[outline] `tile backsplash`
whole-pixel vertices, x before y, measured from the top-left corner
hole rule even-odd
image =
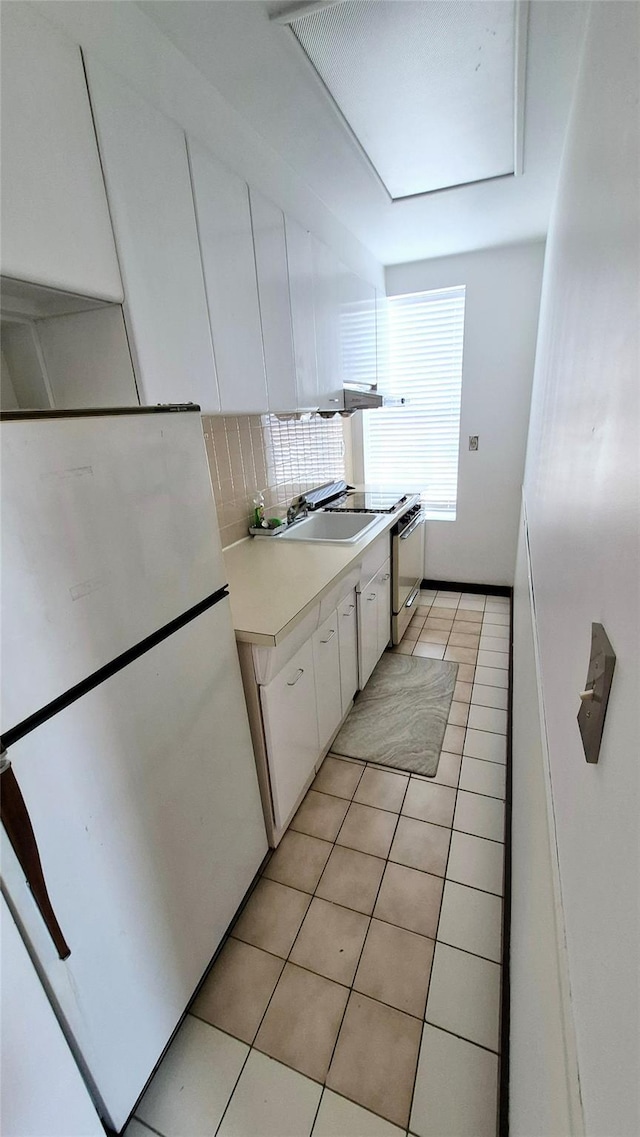
[[[327,419],[315,416],[308,420],[279,420],[275,415],[257,416],[203,416],[204,434],[223,547],[246,536],[253,509],[253,498],[260,491],[264,492],[266,516],[283,516],[292,497],[333,478],[346,477],[344,431],[349,422],[339,417]]]

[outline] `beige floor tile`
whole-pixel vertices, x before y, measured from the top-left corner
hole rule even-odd
[[[508,692],[505,688],[488,686],[477,683],[472,688],[471,702],[476,705],[499,709],[507,711],[508,706]]]
[[[456,726],[466,726],[469,713],[469,703],[457,702],[453,700],[451,706],[448,719],[448,724]]]
[[[443,749],[450,753],[462,753],[463,749],[465,734],[465,728],[451,725],[447,725],[443,741]]]
[[[483,623],[488,625],[497,626],[509,627],[510,623],[510,613],[503,611],[489,611],[485,613]]]
[[[397,822],[397,815],[388,811],[352,802],[337,839],[337,844],[379,857],[387,858]]]
[[[506,737],[490,732],[468,728],[465,737],[463,751],[464,755],[502,764],[506,764]]]
[[[476,663],[478,653],[475,648],[467,647],[457,647],[453,646],[447,648],[445,652],[444,659],[453,662],[472,665]]]
[[[430,938],[435,938],[443,884],[442,878],[390,862],[388,862],[374,911],[375,918],[394,924]]]
[[[248,1043],[252,1043],[265,1010],[284,966],[284,960],[231,937],[225,945],[216,962],[190,1009],[194,1015]]]
[[[481,633],[480,629],[482,625],[471,620],[466,620],[463,612],[455,621],[452,629],[454,633],[461,633],[470,634],[474,636],[476,640]]]
[[[403,636],[403,641],[413,641],[417,640],[420,633],[420,629],[416,626],[410,626],[406,630]]]
[[[250,1054],[221,1125],[217,1132],[217,1137],[237,1137],[247,1135],[263,1137],[310,1137],[322,1089],[320,1085],[254,1049]]]
[[[445,631],[450,634],[453,624],[453,615],[449,618],[441,617],[429,616],[426,621],[424,626],[424,630],[434,630]]]
[[[481,795],[477,793],[459,790],[457,797],[453,828],[457,830],[499,842],[504,842],[505,809],[503,801],[495,797]],[[484,763],[488,766],[494,766],[501,769],[497,764]]]
[[[485,607],[485,601],[481,599],[473,599],[463,600],[461,599],[458,610],[465,613],[465,615],[470,611],[477,611],[481,616]]]
[[[290,956],[292,962],[335,981],[350,986],[352,982],[369,924],[369,917],[315,897],[312,902],[299,933]]]
[[[347,800],[313,790],[309,790],[306,796],[291,823],[291,829],[302,833],[329,841],[334,841],[349,807]]]
[[[495,1137],[498,1100],[498,1059],[496,1055],[427,1023],[424,1028],[410,1122],[411,1133],[421,1137]]]
[[[476,669],[474,664],[459,663],[458,669],[457,680],[458,682],[473,683]]]
[[[500,965],[438,942],[435,950],[426,1011],[426,1020],[434,1026],[438,1026],[472,1042],[497,1052],[499,1048]]]
[[[417,1019],[356,993],[352,993],[349,1002],[327,1080],[327,1086],[403,1128],[407,1125],[420,1042],[421,1024]]]
[[[436,598],[433,608],[454,610],[458,608],[460,598],[459,595],[453,595],[450,597],[439,594]]]
[[[249,1051],[246,1045],[191,1015],[187,1015],[153,1079],[136,1110],[136,1117],[167,1137],[209,1137],[217,1128]],[[210,1076],[213,1069],[217,1076]]]
[[[313,1137],[405,1137],[405,1132],[382,1118],[330,1090],[325,1087],[317,1117],[313,1130]]]
[[[452,881],[447,881],[444,890],[437,935],[438,941],[483,957],[497,963],[501,963],[502,925],[502,901],[500,897],[465,886]]]
[[[429,979],[435,944],[433,940],[410,931],[374,919],[371,923],[354,983],[354,989],[373,998],[420,1018],[424,1017]]]
[[[348,989],[325,978],[287,962],[255,1041],[255,1048],[318,1081],[324,1081],[348,996]]]
[[[439,589],[436,592],[436,600],[439,598],[444,598],[448,600],[454,599],[458,601],[462,598],[462,594],[461,590]]]
[[[503,893],[503,854],[504,846],[500,843],[453,830],[447,869],[447,879],[499,895]]]
[[[449,638],[449,645],[453,647],[458,647],[478,649],[480,637],[479,634],[467,633],[456,630],[454,624],[454,629]]]
[[[425,627],[420,633],[419,638],[419,642],[428,642],[436,644],[446,645],[449,639],[449,631],[437,629],[433,629]]]
[[[470,703],[472,695],[473,685],[472,683],[462,682],[459,679],[456,683],[454,690],[454,701]]]
[[[392,772],[367,767],[354,797],[355,802],[397,813],[400,811],[409,776]]]
[[[452,787],[457,787],[461,767],[462,755],[447,753],[443,751],[440,756],[436,773],[430,781],[437,784],[443,784]]]
[[[506,735],[507,731],[507,711],[501,709],[474,704],[471,708],[468,723],[469,727],[498,734]]]
[[[483,606],[481,602],[462,601],[456,613],[456,620],[466,621],[480,626],[483,621]],[[478,604],[478,607],[469,608],[468,603]]]
[[[403,815],[430,822],[437,825],[450,827],[452,824],[455,805],[456,791],[451,787],[412,778],[405,799],[402,810]]]
[[[424,625],[425,617],[417,614],[412,617],[409,626],[420,631]]]
[[[386,862],[382,859],[335,845],[317,889],[317,895],[322,898],[366,914],[371,915]]]
[[[459,784],[459,789],[504,800],[506,789],[506,767],[499,764],[480,760],[467,756],[463,758]]]
[[[499,597],[489,596],[487,600],[485,607],[486,612],[508,613],[510,610],[510,603],[508,597]]]
[[[284,836],[264,871],[264,877],[306,892],[313,893],[331,852],[331,843],[290,830]]]
[[[452,623],[455,617],[455,606],[441,606],[436,603],[432,607],[429,615],[429,619],[442,619],[450,621]]]
[[[444,658],[446,649],[444,644],[440,644],[426,643],[419,640],[414,648],[413,655],[425,658],[432,658],[440,660]]]
[[[480,666],[506,670],[509,668],[509,652],[490,651],[482,649],[478,651],[477,664]]]
[[[405,635],[402,641],[398,644],[388,649],[389,651],[393,653],[409,655],[413,654],[415,643],[415,639],[410,639]]]
[[[479,665],[476,669],[475,680],[476,684],[492,686],[500,688],[508,688],[509,683],[508,676],[508,671],[498,668]]]
[[[420,603],[416,610],[417,614],[421,616],[427,617],[431,608],[431,603],[425,604]]]
[[[391,861],[440,876],[444,877],[449,847],[451,831],[447,828],[401,815],[389,856]]]
[[[483,631],[481,636],[479,645],[481,649],[490,651],[505,652],[509,652],[509,641],[508,636],[502,637],[487,635],[483,627]]]
[[[348,799],[352,798],[363,772],[364,766],[342,761],[329,755],[324,761],[322,766],[315,779],[312,788],[317,791]]]
[[[232,930],[232,935],[236,938],[279,956],[286,958],[295,939],[311,900],[309,895],[263,878],[258,884]]]

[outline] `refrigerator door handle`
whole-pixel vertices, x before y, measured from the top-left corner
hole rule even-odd
[[[37,906],[44,920],[60,959],[67,959],[71,953],[51,905],[43,872],[35,835],[24,799],[9,760],[4,751],[1,756],[0,773],[1,777],[0,818],[23,871]]]

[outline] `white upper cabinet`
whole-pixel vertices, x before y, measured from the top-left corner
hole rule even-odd
[[[378,385],[384,389],[388,376],[390,363],[389,354],[389,310],[387,296],[379,290],[376,290],[376,302],[375,306],[376,324],[376,372]]]
[[[91,99],[125,291],[125,313],[142,405],[191,401],[200,404],[204,412],[220,412],[220,405],[185,137],[181,129],[93,58],[86,60]]]
[[[296,369],[294,355],[284,215],[281,209],[251,187],[249,191],[262,328],[263,347],[266,370],[269,411],[274,413],[291,411],[297,409]]]
[[[222,164],[198,142],[189,137],[188,142],[193,188],[222,413],[256,414],[268,411],[267,388],[248,188],[245,182]]]
[[[5,4],[2,13],[2,67],[1,118],[2,157],[1,270],[4,275],[80,294],[121,302],[122,288],[79,47],[32,12],[30,4]]]
[[[342,402],[342,379],[340,353],[340,301],[341,265],[332,250],[317,238],[312,237],[312,246],[314,281],[314,304],[317,370],[317,404],[321,410],[338,410]]]
[[[354,274],[344,269],[341,280],[340,331],[340,343],[342,378],[345,385],[374,385],[377,380],[376,305],[376,288]]]
[[[297,408],[301,410],[317,409],[319,405],[316,352],[316,340],[314,306],[314,266],[311,234],[296,221],[286,215],[285,222],[289,276],[291,314],[293,331],[297,392]]]

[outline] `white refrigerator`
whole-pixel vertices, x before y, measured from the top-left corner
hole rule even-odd
[[[268,850],[233,631],[223,561],[198,409],[186,407],[124,411],[3,414],[0,432],[2,487],[2,576],[0,582],[2,629],[2,879],[3,891],[105,1123],[120,1132]]]

